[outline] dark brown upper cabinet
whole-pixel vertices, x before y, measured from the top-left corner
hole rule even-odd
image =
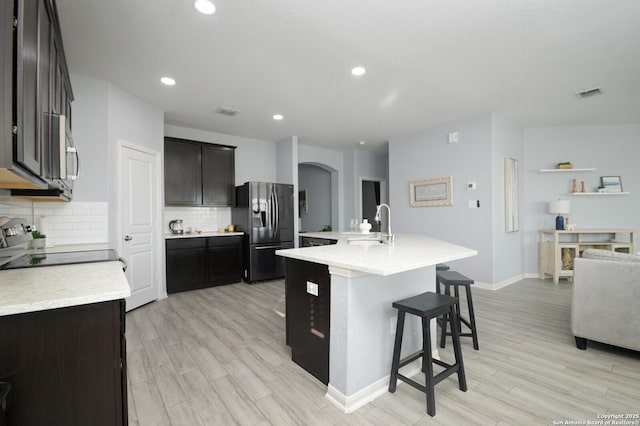
[[[12,189],[45,189],[58,184],[51,179],[51,153],[59,150],[59,141],[52,138],[52,114],[60,114],[65,116],[70,128],[73,95],[63,47],[60,27],[54,0],[18,0],[0,2],[0,29],[2,37],[0,44],[0,65],[3,71],[0,83],[0,157],[0,187]]]
[[[170,137],[165,137],[165,143],[164,162],[165,166],[165,205],[174,206],[233,206],[235,202],[235,147],[200,142]]]
[[[223,146],[208,144],[202,145],[202,201],[203,205],[219,206],[233,206],[235,203],[235,149],[227,146]]]

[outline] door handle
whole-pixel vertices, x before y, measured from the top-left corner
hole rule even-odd
[[[280,245],[271,245],[269,246],[263,246],[255,247],[255,250],[259,250],[274,249],[283,249],[284,247]]]
[[[127,234],[124,238],[124,241],[130,241],[134,238],[132,236],[128,235]]]

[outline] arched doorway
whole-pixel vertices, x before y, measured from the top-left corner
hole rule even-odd
[[[299,211],[299,232],[317,232],[325,230],[337,230],[337,213],[336,192],[334,188],[336,176],[335,175],[336,171],[325,165],[314,163],[300,163],[298,166],[298,186],[300,206]]]

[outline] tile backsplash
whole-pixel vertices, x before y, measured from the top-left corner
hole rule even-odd
[[[218,228],[227,227],[231,223],[231,209],[227,207],[165,207],[164,213],[165,223],[164,232],[169,232],[169,221],[177,219],[183,219],[183,229],[201,230],[205,232],[209,231],[213,232],[218,230]]]
[[[39,230],[47,235],[48,245],[108,243],[108,202],[71,202],[65,203],[43,202],[33,202],[13,197],[0,197],[0,216],[17,217],[22,218],[36,225]]]

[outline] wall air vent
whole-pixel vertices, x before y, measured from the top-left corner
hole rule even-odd
[[[592,96],[599,95],[602,93],[600,88],[595,88],[588,90],[577,93],[578,96],[582,98],[584,98]]]
[[[220,114],[228,115],[229,116],[233,116],[240,112],[241,111],[228,107],[221,106],[216,109],[216,112]]]

